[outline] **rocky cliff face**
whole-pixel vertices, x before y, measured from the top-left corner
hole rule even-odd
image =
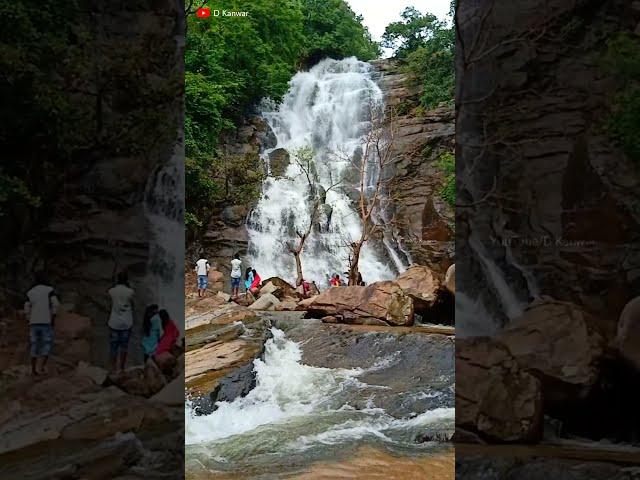
[[[393,236],[415,263],[429,266],[443,274],[453,261],[453,229],[454,218],[453,209],[442,200],[438,193],[443,182],[443,173],[436,165],[439,153],[453,150],[454,136],[454,113],[452,108],[443,106],[430,111],[419,113],[418,105],[421,88],[418,81],[404,70],[396,61],[380,60],[373,63],[378,72],[378,79],[388,104],[398,113],[393,125],[396,132],[394,142],[398,159],[394,167],[394,175],[389,194],[391,202],[389,225]],[[229,270],[229,263],[234,253],[246,254],[248,238],[245,224],[252,205],[242,204],[231,204],[215,212],[197,248],[192,246],[192,258],[198,254],[194,251],[199,249],[215,264],[217,269],[227,274]],[[259,156],[264,150],[275,146],[276,140],[267,123],[257,115],[246,119],[241,127],[223,139],[221,149],[231,155],[251,156],[257,168],[264,168]],[[272,160],[272,165],[286,160],[276,156]]]
[[[639,423],[630,421],[638,401],[637,370],[624,359],[614,339],[621,310],[640,288],[639,212],[636,205],[639,182],[637,159],[630,158],[607,133],[606,123],[612,115],[621,80],[603,68],[602,59],[609,43],[622,32],[637,42],[640,7],[632,1],[553,1],[459,2],[457,13],[457,170],[459,205],[456,210],[457,286],[456,309],[457,334],[471,338],[458,343],[456,368],[459,426],[470,425],[486,442],[539,441],[543,444],[563,445],[559,438],[579,438],[585,447],[582,456],[570,456],[562,447],[543,455],[540,447],[531,446],[531,457],[546,457],[527,463],[528,472],[520,471],[510,446],[498,457],[488,450],[475,450],[476,459],[462,448],[456,448],[460,478],[478,478],[491,467],[497,478],[536,476],[554,478],[623,478],[626,474],[614,457],[622,442],[636,443]],[[518,427],[516,439],[504,427]],[[580,473],[573,462],[580,461]]]
[[[229,204],[214,211],[202,238],[194,245],[188,246],[187,253],[190,257],[187,262],[194,263],[201,254],[206,256],[216,270],[220,271],[227,275],[230,271],[230,261],[235,253],[246,254],[248,245],[248,236],[246,228],[246,221],[253,204],[236,202]],[[276,138],[266,121],[258,116],[246,117],[242,126],[221,138],[220,149],[231,158],[240,156],[250,159],[249,164],[257,171],[264,172],[265,167],[260,155],[265,149],[272,148],[276,146]],[[189,263],[186,268],[193,268]]]
[[[393,212],[392,226],[396,231],[396,237],[409,254],[414,263],[428,266],[442,274],[453,261],[454,247],[454,209],[440,197],[439,192],[445,176],[436,164],[440,153],[453,151],[454,139],[454,112],[452,107],[444,106],[428,111],[418,109],[421,86],[416,78],[405,71],[401,64],[392,60],[380,60],[373,63],[380,73],[380,84],[385,96],[387,106],[393,109],[389,126],[394,132],[394,143],[397,159],[394,166],[394,175],[389,194],[392,200]]]
[[[178,320],[183,311],[181,292],[184,254],[183,213],[183,148],[181,144],[183,113],[181,94],[183,78],[183,7],[180,2],[158,1],[151,7],[144,2],[125,7],[92,6],[84,19],[95,27],[85,48],[91,73],[74,80],[83,86],[79,92],[69,92],[74,110],[87,115],[86,122],[96,124],[100,130],[90,139],[93,143],[75,151],[72,166],[63,170],[63,182],[53,186],[55,200],[43,208],[48,213],[23,243],[9,247],[6,264],[0,270],[9,300],[16,306],[20,306],[25,291],[31,286],[33,270],[44,268],[64,302],[74,303],[77,310],[93,318],[92,354],[94,362],[107,362],[108,338],[107,321],[110,302],[106,292],[112,285],[117,272],[126,269],[136,293],[137,318],[131,343],[133,360],[141,359],[139,342],[144,305],[155,303],[164,305]],[[80,129],[80,125],[68,124],[68,130]],[[31,218],[25,213],[25,223]]]
[[[516,2],[491,11],[473,2],[462,3],[457,14],[463,25],[457,57],[459,63],[458,168],[458,194],[463,207],[458,210],[457,222],[460,292],[486,305],[492,318],[503,324],[518,316],[531,299],[545,294],[583,306],[598,316],[607,319],[609,332],[615,330],[618,314],[640,285],[640,251],[638,247],[640,212],[637,207],[637,194],[640,181],[636,163],[619,149],[602,127],[611,113],[611,103],[617,81],[600,66],[606,43],[622,28],[632,32],[640,18],[640,8],[631,2],[554,1],[550,2]]]

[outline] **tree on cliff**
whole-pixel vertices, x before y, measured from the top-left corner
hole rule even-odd
[[[369,104],[372,121],[371,128],[365,139],[361,158],[349,158],[357,172],[358,192],[356,208],[361,228],[359,238],[344,238],[344,245],[348,250],[349,278],[348,285],[357,285],[360,277],[359,263],[363,247],[381,227],[380,218],[384,201],[388,191],[387,187],[392,179],[390,168],[395,159],[394,142],[396,126],[395,121],[395,112],[389,108],[386,119],[381,109],[377,106]]]
[[[335,183],[324,188],[319,182],[314,160],[314,151],[309,147],[304,147],[295,151],[293,157],[294,161],[301,170],[301,175],[305,175],[308,185],[308,196],[311,202],[311,206],[308,211],[308,217],[306,225],[303,229],[296,229],[297,241],[286,242],[286,248],[295,258],[297,276],[296,281],[296,285],[302,284],[303,276],[303,271],[301,257],[305,245],[313,230],[314,226],[318,224],[323,213],[322,207],[326,193],[339,185],[341,181]]]
[[[423,14],[414,7],[407,7],[401,15],[402,20],[388,25],[382,38],[382,46],[395,49],[395,57],[404,60],[408,69],[418,77],[423,83],[423,91],[421,103],[424,108],[432,108],[443,102],[453,103],[455,77],[454,73],[455,47],[455,33],[451,19],[454,12],[454,6],[452,2],[448,19],[442,20],[429,13]]]

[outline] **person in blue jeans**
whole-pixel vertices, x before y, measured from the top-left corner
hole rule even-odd
[[[148,306],[145,311],[143,322],[143,336],[141,341],[144,353],[145,364],[149,357],[155,354],[159,341],[163,334],[162,320],[159,314],[159,306],[154,304]]]
[[[240,259],[240,254],[236,253],[231,261],[231,272],[230,276],[231,278],[231,282],[232,298],[237,299],[239,292],[240,285],[242,276],[242,263]]]
[[[197,275],[198,298],[204,297],[208,284],[208,274],[211,268],[209,263],[205,258],[201,258],[197,261],[194,269]]]
[[[30,339],[31,373],[35,376],[46,373],[46,363],[51,352],[54,340],[54,329],[56,316],[59,305],[59,301],[56,293],[53,287],[49,286],[43,272],[36,273],[36,284],[26,294],[27,299],[24,306],[24,310],[29,322],[30,328]],[[40,365],[38,369],[38,362]]]
[[[113,373],[125,370],[129,342],[134,316],[134,300],[135,292],[130,286],[128,280],[128,276],[126,272],[120,272],[117,277],[116,284],[108,291],[111,301],[111,310],[108,322],[110,337],[110,368]]]

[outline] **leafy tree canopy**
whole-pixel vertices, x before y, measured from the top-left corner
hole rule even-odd
[[[451,20],[439,19],[431,13],[423,14],[414,7],[407,7],[401,15],[402,20],[388,25],[383,36],[382,46],[395,49],[395,57],[404,60],[409,70],[413,72],[423,83],[423,92],[421,103],[423,108],[432,108],[443,102],[453,103],[454,95],[454,85],[455,35]],[[452,2],[449,16],[453,16],[454,6]]]

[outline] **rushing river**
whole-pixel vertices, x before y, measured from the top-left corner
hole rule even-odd
[[[324,285],[331,274],[343,274],[348,268],[346,244],[358,238],[361,232],[360,219],[348,194],[356,192],[353,165],[360,158],[365,137],[372,127],[372,112],[381,112],[384,100],[382,92],[374,79],[374,72],[371,65],[353,58],[338,61],[327,58],[306,72],[299,72],[291,80],[289,90],[280,105],[266,104],[262,113],[276,135],[278,145],[264,153],[265,163],[269,163],[269,153],[277,149],[285,149],[293,157],[300,148],[311,148],[319,183],[324,190],[342,180],[341,186],[327,192],[321,220],[323,228],[313,230],[301,257],[306,278]],[[265,278],[276,276],[292,281],[295,277],[295,263],[285,244],[297,241],[296,230],[305,231],[310,217],[309,185],[306,177],[296,162],[292,160],[282,177],[276,177],[270,173],[263,184],[261,197],[248,222],[250,264]],[[392,241],[386,241],[378,246],[369,241],[365,246],[360,263],[360,270],[366,282],[370,282],[394,278],[398,272],[407,268]],[[370,172],[368,183],[373,182],[377,172]]]
[[[402,419],[392,417],[372,402],[364,408],[354,408],[353,404],[361,402],[364,392],[376,387],[362,382],[358,378],[368,371],[385,367],[384,359],[369,369],[329,369],[305,365],[301,362],[302,352],[299,344],[288,339],[282,331],[274,328],[272,338],[267,341],[263,360],[255,359],[256,386],[247,396],[230,402],[219,402],[217,410],[208,415],[196,416],[190,404],[185,407],[187,470],[193,475],[208,473],[238,472],[257,475],[303,469],[312,462],[333,460],[352,449],[364,446],[381,449],[406,457],[416,457],[442,448],[435,444],[419,444],[415,441],[428,427],[451,426],[454,418],[454,408],[437,408]]]

